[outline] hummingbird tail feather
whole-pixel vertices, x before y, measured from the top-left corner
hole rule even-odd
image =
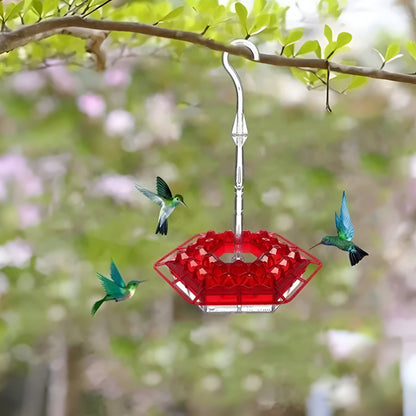
[[[162,223],[163,224],[158,223],[156,231],[156,234],[160,233],[162,235],[167,235],[168,227],[168,225],[167,220]]]
[[[359,247],[355,245],[349,252],[349,257],[351,265],[352,266],[358,263],[363,257],[368,255],[368,253],[363,250]]]
[[[97,311],[104,301],[107,300],[105,295],[105,297],[94,303],[94,304],[91,311],[91,315],[94,316]]]

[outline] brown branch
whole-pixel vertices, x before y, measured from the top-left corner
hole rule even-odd
[[[37,40],[47,37],[61,29],[76,28],[92,29],[108,32],[127,32],[178,40],[202,46],[209,49],[245,57],[251,60],[251,54],[248,49],[240,46],[225,45],[193,32],[169,29],[136,22],[122,22],[88,19],[77,16],[66,16],[42,21],[31,25],[23,26],[13,31],[0,33],[0,55]],[[416,84],[416,75],[403,74],[363,67],[346,65],[330,62],[325,59],[291,58],[275,55],[261,54],[258,62],[276,66],[321,69],[328,69],[333,72],[362,76],[405,83]]]
[[[96,64],[95,67],[97,71],[104,71],[106,67],[106,59],[105,52],[101,48],[103,41],[106,39],[110,32],[98,30],[81,28],[76,28],[72,27],[68,29],[65,29],[63,33],[85,39],[87,40],[86,47],[86,51],[94,55]]]

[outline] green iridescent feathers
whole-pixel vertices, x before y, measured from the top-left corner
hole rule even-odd
[[[343,192],[341,207],[340,211],[340,215],[339,217],[335,211],[335,222],[339,237],[346,240],[351,241],[354,235],[354,228],[351,221],[347,205],[345,190]]]
[[[169,200],[172,199],[172,194],[169,187],[166,183],[161,177],[157,176],[156,180],[156,184],[157,194],[161,197]]]
[[[111,280],[99,273],[97,275],[106,293],[106,294],[103,298],[94,303],[90,314],[94,315],[102,304],[103,302],[113,300],[117,302],[130,298],[135,292],[136,288],[142,281],[132,280],[126,285],[120,273],[113,260],[111,260],[110,271],[110,276]]]
[[[161,207],[159,214],[158,222],[156,232],[167,236],[168,226],[167,220],[170,214],[171,214],[178,204],[186,205],[183,198],[181,194],[176,194],[172,197],[172,192],[167,184],[159,175],[156,179],[156,186],[157,194],[146,189],[137,184],[135,184],[136,189]]]
[[[335,211],[335,222],[337,230],[337,236],[326,236],[317,244],[311,248],[321,244],[330,246],[334,246],[344,251],[348,251],[350,263],[352,266],[358,263],[364,256],[369,254],[363,250],[352,242],[352,239],[354,235],[354,228],[352,224],[347,205],[346,195],[344,190],[342,197],[341,207],[339,216]]]

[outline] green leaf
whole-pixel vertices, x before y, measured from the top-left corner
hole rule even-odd
[[[184,6],[181,6],[174,9],[166,15],[161,19],[160,18],[159,22],[166,22],[172,20],[173,20],[182,14],[184,9]]]
[[[294,44],[291,44],[286,46],[285,45],[283,54],[287,57],[293,57],[294,55]]]
[[[112,337],[110,344],[111,349],[114,354],[122,359],[126,359],[132,357],[136,352],[137,348],[137,344],[128,338],[126,337]]]
[[[318,41],[317,43],[317,47],[315,51],[315,53],[319,59],[320,58],[322,57],[322,52],[321,47]]]
[[[390,44],[387,49],[385,56],[384,55],[385,62],[387,62],[391,60],[397,56],[400,52],[400,46],[397,42]]]
[[[32,3],[32,7],[38,16],[41,17],[42,15],[43,8],[43,4],[42,1],[38,0],[33,0]]]
[[[301,55],[303,55],[311,52],[315,52],[315,53],[319,59],[321,56],[321,49],[318,41],[316,40],[308,40],[302,45],[296,54],[296,56]]]
[[[371,174],[376,175],[384,174],[384,175],[388,174],[389,166],[389,158],[384,155],[380,153],[371,152],[369,153],[365,153],[361,155],[361,160],[362,166],[367,172]]]
[[[337,42],[337,48],[340,48],[346,45],[351,42],[352,38],[352,36],[350,33],[346,32],[342,32],[338,35],[337,39],[336,44]]]
[[[266,26],[264,27],[263,27],[253,33],[251,32],[249,32],[251,36],[252,36],[261,32],[264,36],[267,35],[271,35],[270,41],[271,40],[273,40],[277,38],[276,33],[278,33],[278,28],[274,26]]]
[[[347,89],[350,90],[359,88],[366,84],[368,80],[367,79],[366,77],[362,76],[354,76],[352,81],[348,87]]]
[[[222,5],[221,5],[217,7],[212,15],[213,21],[216,22],[217,22],[223,18],[227,11],[227,9]]]
[[[309,74],[305,71],[295,67],[291,67],[290,70],[293,76],[300,81],[306,85],[310,84],[309,83]]]
[[[301,39],[303,35],[303,28],[298,28],[293,30],[292,30],[286,38],[285,41],[285,46],[291,45]]]
[[[399,54],[397,55],[385,62],[386,63],[391,62],[404,56],[402,55],[404,54]]]
[[[407,49],[412,58],[416,60],[416,43],[414,42],[409,40],[407,43]]]
[[[247,17],[248,13],[246,8],[242,3],[238,2],[235,5],[235,10],[239,18],[241,25],[246,32],[247,32]]]
[[[332,41],[332,37],[333,35],[332,30],[326,23],[324,29],[324,34],[330,44]]]
[[[250,34],[250,36],[254,36],[259,34],[260,33],[264,32],[265,30],[269,29],[267,25],[265,25],[263,26],[258,29],[253,31],[251,28],[249,32]]]
[[[255,0],[253,6],[253,15],[257,16],[257,15],[263,11],[267,3],[267,0]]]
[[[249,33],[252,35],[255,33],[252,33],[261,30],[259,29],[265,30],[262,28],[267,28],[269,25],[270,19],[270,15],[268,14],[260,14],[255,17],[255,18],[254,22],[250,29]]]
[[[306,167],[307,172],[308,186],[316,188],[320,188],[324,186],[332,186],[335,182],[335,174],[331,170],[324,167]]]
[[[46,15],[51,12],[55,11],[57,8],[58,4],[56,0],[44,0],[43,3],[43,14]]]
[[[330,87],[334,90],[338,91],[340,93],[344,93],[348,88],[351,83],[351,81],[353,77],[351,75],[347,74],[336,74],[334,77],[334,74],[331,74],[330,85]],[[326,75],[325,73],[325,77],[326,79]]]
[[[31,9],[32,5],[32,0],[26,0],[24,3],[23,11],[23,15]],[[56,0],[54,0],[54,3],[56,3]]]
[[[18,17],[24,6],[24,1],[20,1],[20,2],[16,4],[12,3],[8,4],[8,5],[5,10],[4,15],[4,20],[5,22],[11,19]]]
[[[373,49],[377,54],[380,58],[383,64],[385,61],[383,54],[378,50],[374,48]]]
[[[336,50],[337,48],[337,43],[332,41],[325,47],[324,54],[325,59],[327,59],[331,57]]]
[[[308,40],[302,45],[296,54],[296,56],[306,54],[314,51],[316,47],[315,41],[316,42],[318,41]]]
[[[317,7],[318,12],[321,16],[325,17],[329,17],[338,18],[340,15],[342,11],[343,7],[341,6],[337,0],[320,0]]]
[[[1,19],[3,22],[4,18],[4,13],[3,4],[1,0],[0,2],[0,13]]]
[[[195,1],[195,6],[193,6],[194,8],[203,13],[212,13],[213,10],[218,7],[218,1],[216,0],[198,0],[200,1]]]

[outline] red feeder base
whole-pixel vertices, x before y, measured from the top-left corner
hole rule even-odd
[[[320,260],[279,235],[265,231],[254,232],[242,231],[242,254],[253,255],[257,258],[252,262],[237,260],[230,263],[219,258],[226,253],[234,253],[234,234],[231,230],[218,234],[212,231],[194,236],[160,259],[154,264],[154,268],[187,302],[199,306],[204,312],[273,312],[279,305],[290,302],[305,286],[308,282],[322,267]]]

